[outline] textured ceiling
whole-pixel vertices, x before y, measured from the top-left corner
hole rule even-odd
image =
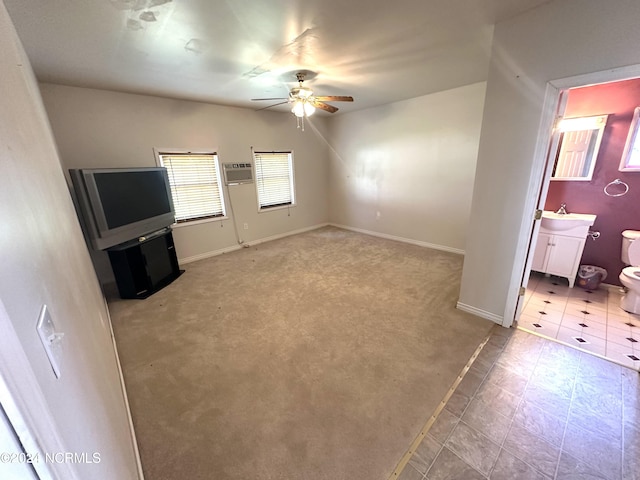
[[[335,103],[342,113],[414,97],[486,80],[493,24],[545,3],[549,0],[342,0],[4,0],[39,80],[45,82],[147,94],[253,108],[265,107],[276,102],[251,102],[251,98],[286,97],[289,88],[296,86],[295,71],[310,70],[317,75],[305,83],[318,95],[353,95],[355,103]]]

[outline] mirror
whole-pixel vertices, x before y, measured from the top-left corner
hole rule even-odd
[[[608,114],[588,117],[568,118],[562,119],[559,123],[560,139],[554,167],[551,180],[591,181]]]
[[[640,107],[636,107],[633,116],[630,126],[625,147],[619,168],[619,171],[640,171],[640,137],[638,134]]]

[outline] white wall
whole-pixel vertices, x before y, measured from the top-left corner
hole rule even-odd
[[[522,219],[532,217],[533,211],[524,208],[538,192],[541,174],[537,172],[533,176],[535,185],[530,186],[530,179],[535,169],[536,140],[541,119],[546,83],[553,80],[640,63],[640,30],[637,25],[640,14],[640,3],[636,0],[615,0],[604,3],[598,0],[557,0],[497,25],[495,29],[472,206],[469,227],[473,234],[467,242],[459,304],[497,321],[510,312],[513,305],[508,304],[509,286],[522,270],[526,253],[528,227]]]
[[[42,83],[41,90],[64,168],[155,166],[154,147],[186,149],[217,148],[222,163],[252,161],[250,148],[270,150],[293,149],[297,200],[297,206],[289,209],[258,213],[255,185],[251,184],[230,187],[225,200],[229,207],[229,193],[242,239],[249,242],[319,225],[328,222],[328,203],[326,197],[328,175],[327,148],[323,137],[314,128],[314,123],[322,128],[323,119],[319,116],[313,117],[303,132],[297,129],[294,117],[289,114],[221,106],[195,102]],[[174,228],[174,238],[179,259],[197,259],[237,245],[230,209],[226,208],[230,219]],[[104,253],[96,257],[99,276],[103,282],[111,281],[112,276]],[[244,223],[248,224],[248,230],[243,230]]]
[[[331,119],[330,128],[332,145],[330,179],[330,218],[333,223],[403,239],[456,252],[463,252],[466,238],[485,91],[485,82],[347,114]]]
[[[29,365],[3,365],[4,373],[16,370],[33,372],[12,392],[14,397],[29,401],[25,384],[32,377],[46,399],[49,412],[37,411],[30,414],[45,432],[48,412],[53,416],[63,447],[67,452],[101,454],[101,463],[72,465],[78,479],[137,479],[137,466],[105,303],[80,230],[33,73],[3,3],[0,2],[0,90],[2,94],[0,114],[0,248],[3,257],[0,272],[0,305],[4,304],[6,314],[19,340],[19,347],[26,355]],[[61,377],[56,380],[35,329],[42,305],[47,304],[57,328],[65,335],[62,341]]]

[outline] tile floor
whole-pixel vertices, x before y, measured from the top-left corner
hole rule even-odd
[[[401,480],[471,479],[579,479],[640,480],[640,375],[636,371],[542,337],[518,329],[495,327],[491,336],[434,422],[397,478]]]
[[[640,316],[627,313],[619,307],[622,294],[617,288],[607,289],[602,285],[596,290],[591,292],[578,287],[569,288],[567,279],[556,277],[546,277],[542,274],[532,272],[524,299],[525,303],[518,324],[520,328],[558,340],[568,344],[610,359],[615,362],[640,371]]]

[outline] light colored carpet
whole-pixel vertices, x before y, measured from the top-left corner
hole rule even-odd
[[[386,480],[493,324],[455,309],[462,263],[462,256],[327,227],[185,265],[186,272],[175,282],[146,300],[109,300],[110,308],[146,479],[351,479]]]

